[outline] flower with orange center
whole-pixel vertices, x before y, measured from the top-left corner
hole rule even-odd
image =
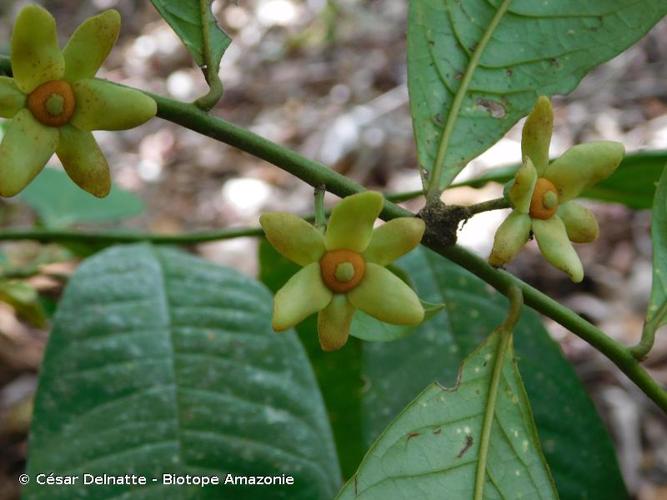
[[[495,266],[501,266],[512,260],[528,240],[532,231],[537,241],[540,251],[551,264],[567,273],[574,282],[580,282],[583,278],[583,267],[571,243],[583,243],[595,240],[599,232],[597,221],[591,211],[572,200],[584,190],[610,175],[621,162],[624,152],[624,146],[618,142],[602,141],[573,146],[550,165],[548,154],[553,124],[553,113],[549,98],[540,97],[523,128],[522,141],[523,165],[518,170],[507,192],[513,210],[497,230],[489,262]]]
[[[91,130],[120,130],[136,127],[156,115],[156,101],[138,91],[93,78],[116,41],[120,27],[120,16],[116,10],[110,10],[89,19],[79,26],[63,50],[58,45],[55,20],[47,11],[37,5],[28,5],[21,10],[16,20],[11,40],[11,59],[13,78],[0,77],[0,116],[11,120],[0,145],[0,196],[12,196],[20,192],[41,170],[55,152],[72,180],[83,189],[99,197],[107,196],[111,183],[108,164],[92,134]]]
[[[289,329],[313,313],[318,312],[318,331],[321,347],[327,351],[339,349],[346,343],[353,314],[357,308],[384,322],[402,325],[417,325],[423,320],[424,310],[418,297],[408,285],[384,267],[419,245],[424,232],[424,224],[421,219],[408,217],[394,219],[375,229],[373,225],[382,209],[384,200],[381,194],[374,192],[365,192],[347,197],[334,208],[325,235],[305,220],[288,213],[268,213],[261,216],[260,221],[269,242],[284,256],[303,267],[274,295],[273,326],[277,332]]]

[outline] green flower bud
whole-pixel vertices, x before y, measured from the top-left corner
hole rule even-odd
[[[66,171],[75,183],[95,196],[103,197],[108,194],[111,185],[108,165],[90,130],[117,130],[131,128],[145,122],[156,114],[156,102],[141,92],[118,86],[106,81],[94,79],[95,74],[109,53],[117,38],[120,27],[120,15],[113,9],[86,20],[75,32],[62,52],[58,46],[55,20],[47,11],[37,5],[29,5],[21,10],[16,20],[11,41],[11,59],[14,79],[0,77],[0,116],[12,119],[0,146],[0,196],[13,196],[22,190],[41,170],[54,152],[58,155]]]
[[[384,200],[379,193],[367,192],[347,197],[333,209],[328,227],[324,235],[307,222],[292,215],[283,213],[262,214],[260,221],[268,240],[286,257],[305,267],[296,274],[277,292],[274,301],[273,326],[278,332],[292,327],[314,312],[318,312],[318,332],[322,348],[327,351],[338,349],[347,342],[351,320],[355,310],[360,309],[382,321],[395,324],[416,325],[424,319],[424,309],[414,291],[403,281],[384,267],[419,244],[424,231],[424,222],[415,218],[398,218],[374,229],[373,225],[382,208]]]

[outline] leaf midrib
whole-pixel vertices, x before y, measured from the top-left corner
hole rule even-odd
[[[471,56],[468,65],[457,90],[439,141],[438,147],[428,187],[427,199],[432,199],[440,195],[440,187],[444,166],[444,162],[448,146],[466,94],[469,86],[482,54],[486,48],[493,33],[496,29],[502,18],[511,4],[512,0],[504,0],[501,4],[482,36]],[[449,3],[446,3],[446,7],[449,8]]]
[[[177,386],[176,353],[175,344],[173,336],[173,318],[171,313],[171,309],[166,291],[167,279],[163,261],[159,253],[151,246],[147,244],[147,248],[154,258],[159,270],[158,276],[160,281],[157,294],[157,298],[160,303],[166,324],[164,325],[167,330],[167,336],[169,343],[171,373],[173,382],[174,398],[173,397],[176,434],[173,438],[177,446],[178,461],[183,465],[187,465],[183,458],[182,433],[181,406],[178,384]]]

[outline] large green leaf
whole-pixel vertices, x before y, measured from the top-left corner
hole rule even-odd
[[[447,304],[446,310],[424,324],[410,337],[391,343],[364,343],[364,373],[368,388],[364,401],[364,438],[372,442],[398,412],[431,382],[436,381],[445,387],[454,385],[459,364],[503,319],[507,309],[507,301],[475,276],[431,251],[420,249],[398,261],[402,268],[409,273],[421,298],[434,303],[443,302]],[[537,315],[526,309],[515,329],[515,339],[520,369],[532,407],[543,449],[562,498],[600,500],[625,498],[623,483],[609,436],[592,403],[569,363],[563,357],[557,344],[548,336]]]
[[[349,477],[360,460],[360,445],[369,446],[397,414],[429,384],[436,381],[445,386],[454,386],[459,364],[502,320],[507,308],[505,299],[467,271],[427,250],[418,249],[398,262],[407,271],[421,298],[433,303],[447,303],[447,309],[422,325],[407,338],[387,343],[361,343],[353,337],[342,350],[335,353],[322,353],[317,344],[316,324],[311,318],[297,327],[308,348],[332,421],[337,446],[345,477]],[[586,498],[590,500],[623,499],[625,491],[612,444],[602,422],[571,366],[563,357],[557,344],[549,338],[537,315],[526,309],[515,331],[520,367],[532,406],[544,450],[562,498]],[[262,279],[275,292],[298,268],[263,243],[260,262]]]
[[[20,199],[32,207],[37,213],[42,223],[49,228],[63,227],[77,223],[111,221],[127,218],[141,214],[144,208],[142,201],[135,195],[114,186],[107,198],[99,199],[80,189],[70,180],[65,172],[47,167],[20,195]]]
[[[439,182],[442,187],[448,186],[469,160],[484,151],[502,137],[517,120],[528,113],[539,95],[551,95],[571,92],[590,69],[618,54],[640,38],[667,12],[667,2],[659,0],[564,0],[547,2],[530,0],[415,0],[410,3],[408,39],[408,74],[412,116],[421,169],[426,183],[436,164],[443,166]]]
[[[658,328],[667,323],[667,166],[665,166],[656,190],[652,214],[651,232],[653,253],[653,283],[646,318],[645,328],[649,331],[644,333],[653,336]]]
[[[28,473],[51,472],[58,474],[146,474],[149,478],[148,488],[101,486],[38,487],[33,481],[26,490],[27,498],[106,498],[120,495],[124,498],[273,498],[328,499],[335,493],[340,478],[334,446],[321,397],[304,353],[294,333],[274,334],[270,322],[271,296],[264,287],[232,270],[216,266],[179,252],[142,245],[109,248],[84,263],[70,282],[56,316],[41,373],[30,439]],[[294,486],[244,487],[228,485],[215,488],[161,486],[159,481],[162,473],[220,475],[293,475]]]
[[[456,386],[450,389],[434,383],[405,408],[372,446],[354,477],[349,481],[339,495],[340,500],[363,499],[408,498],[418,491],[420,499],[465,498],[510,498],[557,499],[558,495],[541,451],[527,396],[516,365],[510,332],[499,329],[465,360]],[[483,484],[477,484],[477,477],[484,478]]]
[[[621,203],[633,209],[650,209],[655,192],[657,184],[667,160],[667,151],[647,151],[627,155],[613,174],[585,191],[580,196],[585,198],[603,201]],[[512,165],[488,170],[478,177],[452,185],[452,187],[461,186],[481,187],[490,182],[504,183],[513,178],[518,165]]]

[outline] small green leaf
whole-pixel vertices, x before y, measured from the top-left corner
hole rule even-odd
[[[463,362],[459,382],[451,390],[434,383],[403,410],[372,446],[356,474],[345,486],[337,498],[344,500],[359,498],[408,498],[418,491],[420,499],[441,499],[446,492],[457,498],[483,498],[473,495],[479,462],[487,464],[479,469],[485,471],[484,498],[524,498],[557,499],[558,495],[541,450],[529,403],[516,363],[510,333],[497,330]],[[483,424],[486,415],[493,416],[488,447],[480,447]]]
[[[667,160],[667,151],[648,151],[626,155],[614,174],[583,192],[579,197],[608,202],[621,203],[633,209],[650,209],[657,184]],[[490,169],[476,178],[459,183],[455,183],[450,187],[467,186],[478,188],[483,186],[490,182],[506,183],[514,177],[518,164]]]
[[[371,444],[391,420],[427,384],[436,381],[445,386],[455,384],[459,364],[503,319],[507,308],[505,299],[469,272],[428,250],[419,248],[397,262],[411,276],[419,296],[434,303],[446,303],[446,310],[418,327],[414,334],[390,343],[363,343],[363,377],[367,384],[363,396],[363,425],[365,442]],[[592,500],[622,499],[627,498],[611,440],[591,401],[573,369],[542,325],[538,316],[525,307],[521,319],[515,328],[515,342],[519,365],[535,417],[543,449],[562,498],[585,498]]]
[[[211,264],[181,252],[144,245],[115,246],[86,261],[71,279],[56,315],[40,376],[30,437],[28,473],[83,474],[140,474],[148,476],[148,487],[114,486],[41,486],[32,480],[23,493],[30,499],[111,498],[221,498],[259,498],[330,499],[340,484],[337,456],[322,400],[307,359],[293,331],[277,335],[271,328],[271,296],[264,286],[232,270]],[[223,481],[227,475],[293,475],[294,485],[254,487],[227,485],[203,489],[199,486],[176,487],[162,484],[162,473],[219,476]]]
[[[410,3],[408,38],[408,79],[412,117],[421,169],[425,185],[433,175],[437,176],[436,186],[446,188],[470,160],[488,148],[504,135],[516,121],[528,113],[539,95],[566,94],[575,88],[586,73],[599,64],[617,55],[639,39],[667,13],[667,4],[662,0],[611,0],[601,2],[576,0],[541,2],[526,0],[417,0]]]
[[[211,10],[212,0],[150,0],[155,8],[181,39],[204,74],[211,89],[210,95],[200,98],[205,109],[211,109],[222,95],[222,86],[218,74],[220,66],[220,61],[231,41],[230,37],[220,28]]]
[[[143,202],[135,195],[114,186],[108,196],[102,199],[97,198],[87,193],[76,186],[63,171],[46,167],[20,195],[20,199],[32,207],[37,213],[43,225],[50,228],[60,228],[79,223],[113,221],[129,218],[141,214],[144,209]]]

